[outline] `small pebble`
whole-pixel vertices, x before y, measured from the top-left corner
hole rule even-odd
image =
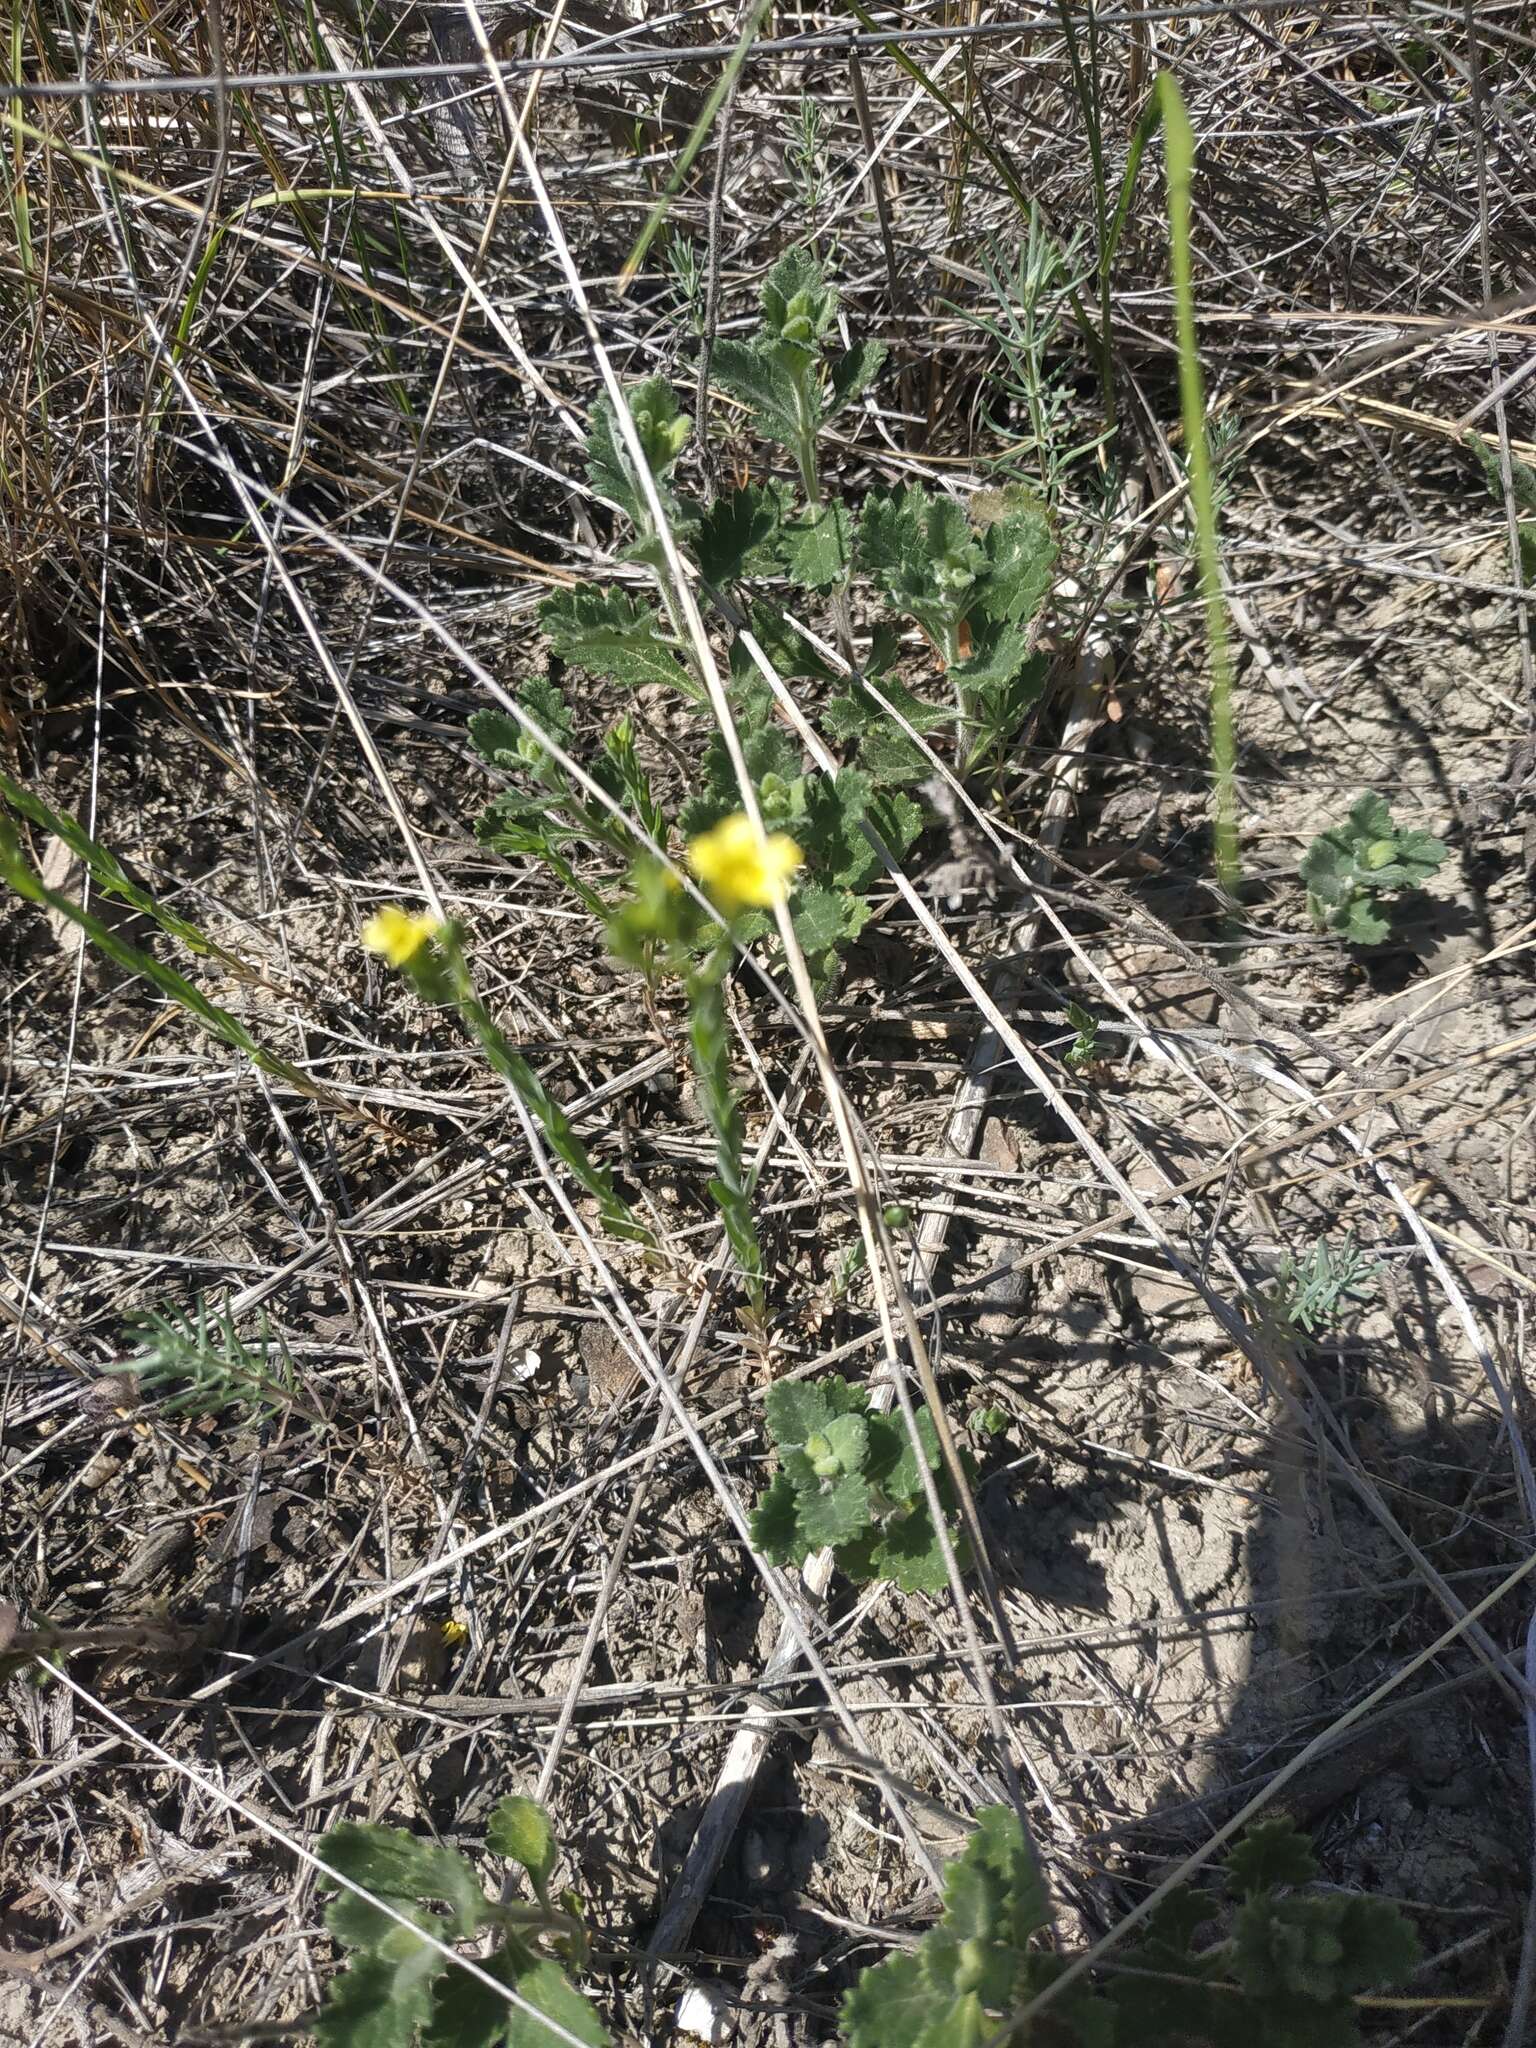
[[[122,1461],[99,1451],[89,1462],[80,1475],[80,1486],[91,1492],[100,1491],[122,1468]]]
[[[713,1986],[698,1981],[685,1989],[675,2010],[675,2027],[686,2038],[706,2044],[706,2048],[717,2048],[727,2037],[727,2004],[721,1993]]]
[[[748,1884],[756,1889],[776,1889],[782,1879],[782,1857],[761,1828],[749,1825],[744,1832],[740,1856],[742,1874]]]

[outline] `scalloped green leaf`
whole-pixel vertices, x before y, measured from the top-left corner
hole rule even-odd
[[[330,1984],[327,2003],[310,2025],[315,2040],[324,2048],[413,2048],[419,2029],[430,2021],[432,2005],[432,1973],[407,1974],[378,1958],[361,1954]],[[437,1972],[447,1968],[447,1963],[433,1952],[425,1951]]]
[[[1044,680],[1046,665],[1043,658],[1033,655],[1026,635],[1014,627],[1000,622],[978,621],[973,629],[973,653],[952,665],[949,673],[956,684],[968,693],[998,692],[1028,672],[1029,688],[1023,700],[1025,707],[1038,696]]]
[[[1297,1830],[1289,1820],[1279,1819],[1256,1824],[1248,1829],[1229,1854],[1226,1869],[1227,1890],[1234,1897],[1276,1887],[1306,1884],[1318,1875],[1317,1860],[1309,1837]]]
[[[769,1432],[777,1446],[803,1445],[811,1435],[824,1430],[835,1415],[860,1411],[868,1400],[862,1391],[837,1378],[826,1378],[819,1381],[783,1380],[775,1382],[766,1393],[764,1407]]]
[[[1031,619],[1050,590],[1056,561],[1056,547],[1045,512],[1038,504],[1013,502],[1002,516],[984,529],[982,541],[987,567],[979,601],[982,610],[992,619],[1017,625]]]
[[[903,1517],[888,1520],[881,1525],[878,1541],[872,1554],[873,1575],[892,1580],[902,1591],[940,1593],[949,1585],[943,1554],[926,1504]],[[952,1532],[951,1541],[962,1569],[966,1561],[964,1547]]]
[[[841,2011],[841,2027],[849,2048],[942,2048],[956,2014],[956,1996],[929,1981],[918,1954],[899,1954],[862,1972],[856,1984],[845,1994]]]
[[[872,797],[867,820],[894,861],[900,861],[920,836],[925,820],[923,811],[915,801],[898,791],[878,791]]]
[[[838,294],[826,278],[821,262],[809,248],[796,244],[779,257],[769,271],[759,293],[766,342],[788,341],[807,348],[829,333],[837,315]]]
[[[859,1414],[851,1412],[831,1419],[822,1433],[832,1454],[836,1458],[843,1472],[853,1472],[862,1469],[868,1446],[868,1431],[865,1419]]]
[[[587,444],[586,467],[587,481],[594,491],[619,507],[637,528],[649,522],[644,500],[619,433],[611,403],[604,397],[594,405]],[[675,391],[664,378],[650,377],[629,388],[624,395],[651,473],[659,481],[664,478],[687,440],[692,425],[681,411]]]
[[[871,1476],[893,1499],[918,1501],[923,1498],[918,1460],[902,1415],[897,1411],[873,1418],[868,1468]],[[936,1427],[929,1411],[923,1408],[916,1410],[917,1433],[930,1471],[940,1470],[941,1456]]]
[[[787,1474],[782,1471],[776,1475],[760,1499],[750,1518],[752,1541],[770,1562],[780,1566],[797,1565],[803,1560],[807,1547],[801,1534],[796,1514],[796,1489]]]
[[[807,638],[780,613],[765,603],[755,603],[751,609],[751,624],[754,638],[778,675],[785,680],[831,680],[839,673],[815,649]],[[759,673],[754,663],[739,642],[732,649],[734,670],[738,649],[742,666],[741,673],[756,679]]]
[[[421,2048],[498,2048],[505,2043],[510,2003],[505,1997],[464,1970],[448,1968],[433,1986],[431,2013],[421,2039]],[[481,1962],[481,1968],[505,1987],[512,1988],[517,1982],[517,1961],[509,1952],[503,1951]]]
[[[864,392],[874,380],[886,359],[888,351],[884,342],[864,338],[839,356],[832,364],[824,419],[831,420]]]
[[[888,723],[864,734],[859,746],[858,767],[878,785],[901,787],[923,782],[934,772],[931,763],[915,743],[893,725]]]
[[[796,1491],[796,1516],[800,1535],[809,1549],[834,1548],[859,1534],[868,1524],[870,1517],[869,1489],[862,1476],[855,1472],[845,1474],[816,1491]]]
[[[514,1986],[520,1996],[563,2030],[591,2048],[608,2048],[610,2037],[588,2000],[574,1989],[557,1963],[545,1958],[518,1972]],[[505,2035],[507,2048],[563,2048],[561,2037],[531,2014],[508,2005]]]
[[[795,821],[794,832],[815,875],[825,882],[840,887],[852,887],[866,879],[879,865],[878,856],[860,831],[874,789],[870,777],[860,770],[842,770],[835,775],[810,778],[803,788],[801,816]]]
[[[1404,1983],[1412,1976],[1421,1959],[1421,1948],[1415,1930],[1401,1910],[1389,1900],[1360,1896],[1347,1896],[1339,1899],[1339,1933],[1344,1952],[1339,1973],[1341,1991],[1351,1996]]]
[[[869,918],[869,907],[863,898],[852,892],[813,882],[801,887],[796,893],[792,913],[796,938],[805,954],[813,958],[827,953],[855,938]]]

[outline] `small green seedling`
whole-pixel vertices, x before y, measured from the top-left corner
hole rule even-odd
[[[1047,670],[1044,657],[1033,650],[1029,627],[1051,586],[1056,549],[1044,510],[1023,490],[979,494],[969,504],[910,485],[892,496],[872,498],[865,506],[858,528],[858,562],[896,610],[917,624],[941,657],[954,694],[963,737],[961,762],[968,770],[1002,750],[1042,691]]]
[[[1016,1816],[1006,1807],[983,1809],[966,1850],[947,1868],[942,1919],[913,1949],[865,1970],[843,2001],[840,2026],[849,2048],[980,2048],[994,2039],[1023,2042],[1024,2028],[998,2032],[1010,2013],[1061,1972],[1062,1958],[1030,1945],[1050,1924],[1050,1911],[1041,1878]],[[1088,1988],[1066,1994],[1043,2025],[1028,2032],[1031,2041],[1109,2048],[1114,2011]]]
[[[867,1268],[867,1255],[864,1241],[861,1237],[854,1240],[842,1253],[836,1268],[833,1284],[834,1297],[840,1299],[845,1295],[854,1278]],[[893,1231],[906,1229],[910,1222],[911,1214],[908,1205],[897,1203],[885,1204],[882,1213],[886,1227]]]
[[[948,1583],[943,1552],[928,1509],[916,1455],[902,1417],[870,1411],[868,1392],[830,1376],[814,1382],[781,1382],[769,1390],[765,1405],[768,1428],[779,1453],[780,1469],[752,1516],[752,1538],[773,1564],[798,1566],[816,1550],[832,1547],[838,1568],[855,1581],[890,1580],[906,1591],[939,1591]],[[916,1417],[925,1461],[947,1506],[948,1484],[932,1419],[924,1410]],[[962,1534],[952,1525],[949,1538],[963,1566],[970,1555]]]
[[[242,1406],[258,1419],[291,1410],[321,1424],[327,1417],[305,1396],[286,1348],[262,1320],[254,1345],[241,1337],[228,1304],[215,1313],[200,1299],[193,1313],[146,1311],[130,1324],[128,1334],[136,1347],[108,1365],[107,1371],[133,1376],[144,1392],[162,1396],[163,1411],[207,1415]]]
[[[1426,832],[1396,829],[1386,800],[1368,791],[1355,800],[1343,825],[1325,831],[1313,840],[1301,863],[1300,874],[1307,887],[1308,910],[1318,928],[1336,932],[1353,944],[1378,944],[1389,936],[1391,916],[1383,911],[1383,901],[1403,890],[1419,887],[1438,870],[1447,852],[1443,843]]]
[[[1410,1923],[1392,1902],[1343,1892],[1301,1893],[1320,1873],[1309,1839],[1282,1818],[1253,1827],[1232,1851],[1225,1873],[1226,1903],[1193,1888],[1175,1892],[1152,1918],[1143,1941],[1120,1957],[1125,1973],[1112,1978],[1107,1989],[1116,2009],[1115,2043],[1158,2048],[1197,2039],[1225,2048],[1349,2048],[1360,2041],[1360,1995],[1402,1982],[1418,1964],[1418,1944]],[[1210,1947],[1193,1946],[1200,1928],[1219,1917],[1228,1931]]]
[[[555,2048],[567,2037],[601,2048],[611,2040],[590,2004],[571,1984],[561,1963],[580,1967],[587,1955],[586,1933],[575,1893],[550,1894],[550,1879],[558,1852],[550,1820],[542,1807],[528,1798],[507,1797],[493,1809],[485,1842],[490,1852],[522,1866],[531,1881],[536,1902],[487,1899],[472,1864],[461,1853],[385,1825],[345,1822],[326,1833],[318,1854],[327,1868],[372,1896],[338,1886],[325,1914],[328,1930],[353,1954],[310,2029],[323,2048]],[[522,2001],[517,2005],[419,1939],[416,1928],[449,1945],[491,1929],[500,1939],[490,1957],[476,1956],[480,1969]],[[380,1911],[374,1899],[388,1905],[411,1925]]]
[[[1075,1071],[1082,1071],[1094,1065],[1100,1056],[1097,1018],[1075,1002],[1068,1002],[1066,1011],[1067,1020],[1076,1034],[1073,1043],[1064,1056],[1065,1064]]]
[[[842,2030],[849,2048],[982,2048],[983,2042],[1055,2048],[1183,2048],[1195,2042],[1230,2048],[1351,2048],[1359,2041],[1359,1995],[1406,1978],[1418,1959],[1411,1926],[1392,1903],[1343,1893],[1299,1894],[1318,1873],[1310,1842],[1283,1820],[1258,1825],[1234,1848],[1226,1870],[1226,1900],[1190,1887],[1175,1892],[1154,1915],[1141,1942],[1115,1954],[1030,2020],[1016,2017],[1060,1975],[1070,1958],[1037,1944],[1051,1924],[1044,1889],[1014,1813],[1000,1806],[985,1810],[963,1855],[947,1869],[943,1917],[912,1950],[865,1970],[842,2004]],[[1196,1934],[1219,1921],[1230,1930],[1210,1946],[1194,1948]]]
[[[1333,1321],[1345,1303],[1368,1300],[1380,1268],[1357,1248],[1348,1234],[1336,1250],[1323,1240],[1298,1261],[1288,1251],[1282,1255],[1276,1281],[1275,1302],[1286,1322],[1311,1334]]]

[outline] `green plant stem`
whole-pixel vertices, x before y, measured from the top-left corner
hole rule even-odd
[[[438,971],[435,958],[419,956],[406,967],[419,991],[429,1000],[448,1000],[457,1010],[466,1027],[479,1042],[491,1067],[511,1086],[538,1123],[551,1150],[588,1194],[596,1200],[605,1226],[617,1237],[650,1245],[655,1241],[614,1187],[609,1172],[595,1163],[563,1110],[529,1062],[510,1042],[475,989],[463,952],[452,929],[444,927],[436,943],[447,972]]]
[[[814,514],[826,508],[820,481],[817,444],[820,407],[818,395],[811,390],[810,380],[816,373],[807,367],[794,375],[797,435],[793,455],[808,507]],[[856,666],[846,577],[830,594],[834,625],[840,653],[851,668]]]
[[[748,1290],[753,1311],[760,1319],[765,1310],[764,1259],[753,1215],[744,1163],[745,1135],[738,1100],[731,1082],[729,1066],[729,1033],[723,996],[723,978],[732,956],[729,943],[715,948],[702,965],[684,977],[684,990],[689,1012],[689,1037],[701,1104],[716,1139],[716,1176],[709,1187]]]
[[[193,924],[163,906],[149,891],[132,881],[110,850],[92,837],[73,815],[59,813],[0,769],[0,801],[62,841],[85,866],[98,890],[124,901],[159,924],[171,936],[183,943],[194,955],[211,958],[237,978],[253,985],[262,985],[266,978],[242,959],[214,941]]]

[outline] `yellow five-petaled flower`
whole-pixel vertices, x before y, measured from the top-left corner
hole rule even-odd
[[[728,817],[690,842],[687,855],[693,872],[721,911],[728,915],[749,907],[767,908],[786,899],[791,881],[804,859],[795,840],[783,831],[762,835],[743,812]]]
[[[440,920],[426,913],[413,913],[396,906],[386,906],[369,918],[362,928],[363,945],[396,967],[404,967],[440,929]]]

